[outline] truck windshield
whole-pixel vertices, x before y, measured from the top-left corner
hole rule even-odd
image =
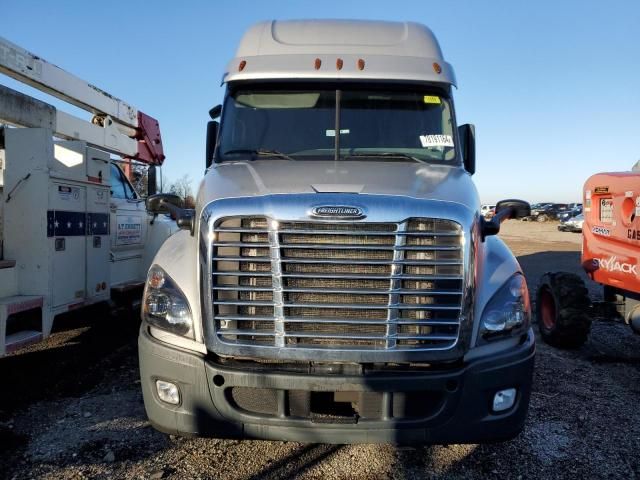
[[[217,153],[219,161],[280,158],[291,160],[369,160],[444,163],[456,163],[455,128],[450,100],[437,92],[415,88],[399,90],[325,89],[270,88],[240,89],[230,92],[225,101]]]

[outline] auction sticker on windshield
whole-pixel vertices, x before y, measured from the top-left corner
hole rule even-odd
[[[613,199],[607,198],[609,199],[600,199],[600,221],[603,223],[613,223]]]
[[[441,104],[441,102],[440,97],[436,96],[429,95],[425,95],[423,98],[424,103],[427,104]]]
[[[454,147],[452,135],[420,135],[420,140],[422,147],[426,148],[431,147]]]

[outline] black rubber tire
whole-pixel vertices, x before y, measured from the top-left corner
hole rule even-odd
[[[586,286],[581,278],[574,274],[565,272],[545,273],[541,279],[536,294],[536,316],[539,330],[544,341],[553,346],[566,349],[575,349],[584,344],[588,338],[591,326],[591,303]]]
[[[548,220],[548,216],[545,214],[541,214],[536,217],[536,221],[539,222],[546,222]]]

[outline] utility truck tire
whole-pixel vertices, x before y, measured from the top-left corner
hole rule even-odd
[[[542,214],[538,216],[537,216],[536,220],[538,221],[536,222],[545,222],[549,219],[548,218],[546,214]]]
[[[591,303],[586,286],[580,277],[571,273],[560,272],[556,273],[547,273],[542,276],[536,295],[536,313],[539,330],[544,341],[554,347],[569,349],[577,348],[584,344],[588,337],[591,325],[590,307]]]

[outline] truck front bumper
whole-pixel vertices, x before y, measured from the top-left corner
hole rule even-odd
[[[523,428],[529,404],[535,349],[534,337],[531,329],[518,346],[491,356],[481,358],[452,369],[413,373],[386,373],[373,375],[308,374],[233,368],[219,365],[202,355],[170,346],[153,338],[143,326],[139,339],[141,381],[146,412],[153,426],[159,430],[171,434],[331,443],[443,443],[475,443],[507,440],[516,436]],[[179,405],[171,405],[160,400],[156,388],[157,379],[173,383],[180,389]],[[514,406],[497,414],[492,408],[494,395],[500,390],[514,388],[517,392]]]

